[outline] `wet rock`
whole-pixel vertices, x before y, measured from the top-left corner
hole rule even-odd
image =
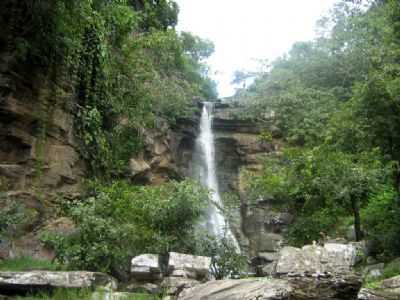
[[[170,276],[175,277],[181,277],[201,280],[209,277],[209,270],[211,262],[211,258],[203,256],[196,256],[185,254],[178,253],[174,252],[170,252],[169,255],[168,269]]]

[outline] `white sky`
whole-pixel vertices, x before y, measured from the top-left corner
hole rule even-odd
[[[255,59],[266,59],[270,61],[287,52],[295,41],[311,40],[315,35],[315,22],[332,7],[336,0],[205,0],[176,0],[180,7],[178,30],[191,32],[203,38],[211,39],[215,44],[216,48],[215,54],[208,61],[215,73],[214,78],[217,82],[220,97],[231,96],[235,90],[230,84],[234,70],[257,70],[257,64]]]

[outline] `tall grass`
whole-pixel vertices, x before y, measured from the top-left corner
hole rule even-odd
[[[47,260],[43,260],[35,259],[31,257],[21,257],[17,258],[2,260],[0,262],[0,271],[23,271],[42,270],[55,271],[60,270],[64,270],[65,267],[51,261]]]

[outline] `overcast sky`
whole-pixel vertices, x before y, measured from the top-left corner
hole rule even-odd
[[[218,83],[218,89],[221,97],[229,96],[234,93],[234,88],[230,84],[234,70],[255,70],[257,65],[256,59],[265,59],[272,60],[288,51],[294,42],[312,39],[315,35],[315,22],[332,7],[336,0],[234,0],[176,0],[180,7],[178,30],[189,31],[203,38],[211,39],[215,44],[216,50],[209,62],[215,73],[214,78]]]

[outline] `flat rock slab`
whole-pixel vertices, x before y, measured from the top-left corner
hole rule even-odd
[[[170,273],[170,276],[183,277],[194,279],[199,279],[199,280],[207,278],[209,275],[209,270],[211,263],[211,258],[203,256],[196,256],[185,254],[178,253],[174,252],[170,252],[169,254],[168,269]]]
[[[253,300],[255,299],[260,300],[284,300],[289,299],[292,289],[288,282],[280,279],[267,279],[262,279],[227,280],[216,281],[212,281],[202,285],[183,291],[178,298],[180,300]]]
[[[180,294],[183,290],[195,287],[196,286],[201,284],[202,283],[198,281],[193,279],[177,277],[165,277],[161,284],[162,289],[164,290],[166,294],[172,296],[176,296]]]
[[[396,276],[394,277],[383,280],[375,289],[361,289],[361,290],[358,296],[359,300],[400,300],[400,276]]]
[[[399,300],[400,298],[400,294],[395,294],[388,292],[384,290],[380,290],[368,289],[365,288],[361,289],[358,295],[358,300]]]
[[[0,292],[9,292],[28,291],[52,288],[90,288],[105,287],[111,289],[116,289],[117,284],[115,279],[103,273],[79,271],[75,272],[61,272],[39,271],[29,271],[27,272],[0,272]]]
[[[144,254],[139,256],[134,257],[131,261],[131,273],[134,278],[140,280],[156,280],[161,278],[162,276],[161,272],[160,257],[159,255],[151,254]]]
[[[328,278],[302,277],[280,279],[256,278],[250,279],[213,281],[185,290],[179,295],[178,300],[274,300],[344,300],[357,299],[357,295],[361,285],[361,280],[355,276],[335,278],[337,277]]]
[[[327,243],[323,246],[313,245],[307,245],[302,248],[288,247],[284,247],[280,252],[280,256],[277,263],[276,272],[279,275],[291,274],[320,273],[329,273],[336,274],[349,273],[356,262],[357,251],[356,247],[350,244]]]

